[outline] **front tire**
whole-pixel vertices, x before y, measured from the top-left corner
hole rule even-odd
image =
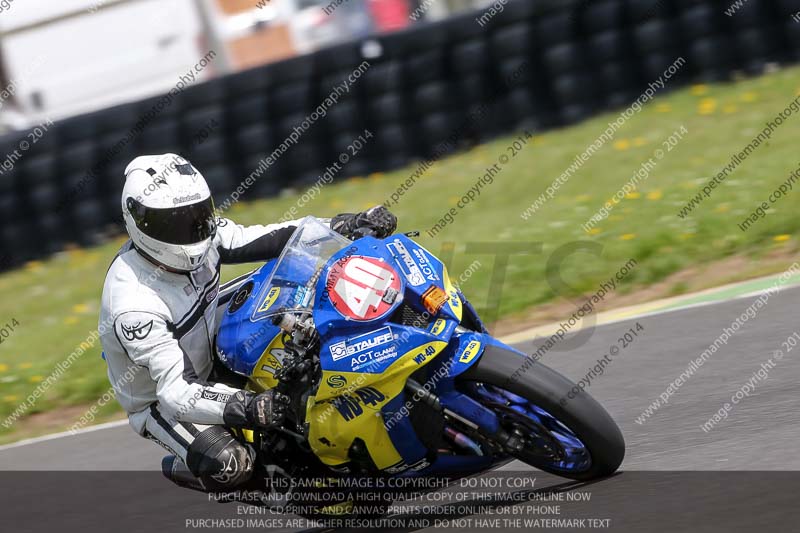
[[[513,455],[518,459],[541,470],[567,478],[584,481],[610,475],[616,471],[624,458],[625,450],[624,438],[618,426],[602,406],[582,390],[568,398],[575,384],[557,372],[536,361],[531,365],[516,352],[494,345],[488,345],[478,362],[457,378],[458,387],[477,400],[486,404],[486,394],[479,393],[488,389],[494,399],[492,403],[496,413],[503,408],[497,404],[496,398],[508,398],[512,404],[515,395],[527,401],[543,419],[543,424],[535,424],[539,430],[548,425],[557,433],[564,426],[584,447],[589,459],[589,464],[578,468],[566,468],[563,462],[548,461],[531,446]],[[529,367],[524,371],[518,372],[524,365]],[[514,409],[519,410],[521,406],[513,405]],[[552,442],[558,442],[557,438],[552,438]]]

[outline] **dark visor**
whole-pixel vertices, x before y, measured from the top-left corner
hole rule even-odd
[[[200,242],[214,235],[216,231],[213,202],[211,198],[190,205],[171,208],[153,208],[147,207],[133,198],[128,198],[127,204],[138,229],[150,237],[169,244],[186,245]]]

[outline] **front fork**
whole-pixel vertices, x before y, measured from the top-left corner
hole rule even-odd
[[[480,437],[482,441],[487,441],[504,453],[513,454],[521,451],[524,445],[523,436],[516,432],[510,433],[501,427],[495,414],[484,406],[463,394],[456,394],[452,402],[448,396],[441,398],[425,388],[413,379],[409,379],[406,384],[405,391],[407,395],[427,405],[443,416],[446,420],[454,422]]]

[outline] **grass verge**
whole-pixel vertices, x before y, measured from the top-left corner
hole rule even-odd
[[[435,254],[454,248],[450,269],[456,276],[477,260],[481,264],[464,284],[464,292],[481,309],[485,309],[496,256],[491,253],[471,253],[469,243],[521,243],[530,253],[510,255],[498,316],[517,320],[533,307],[593,292],[632,257],[638,264],[615,289],[622,295],[656,284],[674,273],[714,262],[739,254],[752,261],[779,252],[782,258],[795,255],[800,218],[794,213],[794,190],[768,210],[767,215],[744,233],[736,226],[800,165],[795,140],[800,137],[800,116],[792,116],[685,219],[676,214],[717,173],[800,92],[800,68],[792,68],[735,83],[698,85],[658,97],[627,122],[543,207],[525,221],[521,214],[605,129],[616,113],[602,115],[576,126],[533,136],[518,150],[508,151],[516,134],[436,162],[392,208],[398,214],[402,231],[421,230],[420,242]],[[0,324],[19,322],[0,345],[0,423],[96,328],[99,298],[106,268],[123,239],[96,248],[73,250],[0,276]],[[383,203],[418,167],[414,166],[398,171],[347,180],[325,187],[300,213],[327,216]],[[25,412],[27,416],[69,406],[90,405],[109,390],[99,344],[93,346]],[[270,222],[288,210],[304,190],[292,196],[237,204],[228,215],[243,224]],[[616,205],[609,216],[588,233],[581,227],[659,148],[666,152],[646,177]],[[599,252],[568,253],[558,267],[564,285],[554,286],[546,265],[565,244],[577,241],[597,243]],[[485,179],[479,197],[460,210],[457,203],[504,154],[511,157],[489,184]],[[454,220],[432,238],[427,233],[451,207],[458,209]],[[751,275],[752,271],[710,273],[703,269],[703,276],[730,282]],[[688,133],[669,151],[661,144],[682,127]],[[0,442],[16,439],[16,425],[0,426]],[[115,415],[117,408],[114,401],[100,409],[99,420]],[[253,265],[224,269],[225,279],[245,271]],[[68,426],[76,420],[52,420],[45,426]],[[687,283],[682,280],[672,291],[684,292]]]

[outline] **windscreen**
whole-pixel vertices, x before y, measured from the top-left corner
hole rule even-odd
[[[322,269],[334,254],[353,243],[350,240],[332,230],[318,219],[307,216],[296,229],[283,251],[270,276],[262,288],[258,299],[261,303],[254,313],[253,320],[260,320],[293,310],[298,312],[313,310],[314,288]]]

